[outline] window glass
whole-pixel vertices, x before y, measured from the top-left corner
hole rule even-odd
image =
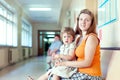
[[[17,16],[16,18],[16,13],[17,12],[13,11],[14,9],[8,5],[5,1],[1,0],[3,1],[0,0],[0,39],[1,37],[0,42],[0,46],[17,46],[17,22],[16,24],[17,20],[16,22],[17,18],[16,20]]]
[[[22,45],[23,46],[31,47],[32,45],[32,28],[30,24],[25,20],[23,20],[22,23],[22,38],[21,40],[22,42],[21,41]]]

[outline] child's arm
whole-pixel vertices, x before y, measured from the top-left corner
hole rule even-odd
[[[75,60],[75,49],[70,49],[68,55],[61,54],[57,54],[53,57],[57,59],[59,58],[62,58],[64,60]]]

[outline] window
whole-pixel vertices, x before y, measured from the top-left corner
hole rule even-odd
[[[107,25],[118,20],[117,17],[117,10],[118,12],[117,8],[118,10],[117,5],[117,0],[98,0],[98,26],[99,28]]]
[[[21,41],[22,45],[22,46],[31,47],[32,47],[32,28],[30,24],[25,20],[23,20],[22,23],[22,41],[21,39],[22,43]]]
[[[1,37],[0,42],[0,46],[12,46],[16,47],[17,45],[17,25],[16,18],[16,14],[15,10],[8,5],[4,0],[1,0],[0,3],[0,39]]]

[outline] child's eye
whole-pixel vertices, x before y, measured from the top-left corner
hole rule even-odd
[[[66,38],[66,36],[63,37]]]

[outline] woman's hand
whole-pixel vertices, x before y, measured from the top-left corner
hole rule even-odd
[[[65,62],[67,61],[61,61],[63,62],[59,61],[57,62],[55,62],[55,66],[65,66]]]

